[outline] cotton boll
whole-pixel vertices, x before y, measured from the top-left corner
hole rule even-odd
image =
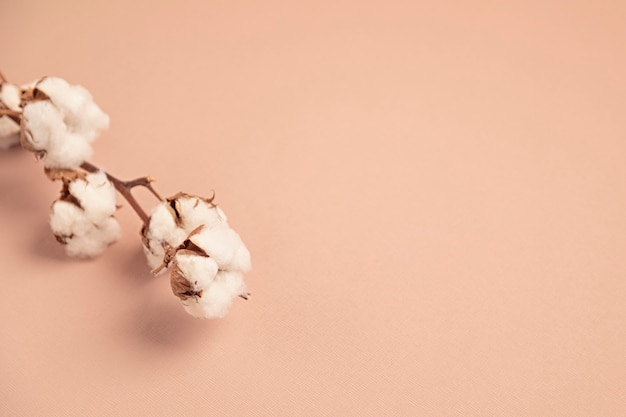
[[[72,195],[77,198],[85,212],[86,216],[94,222],[98,222],[107,217],[111,216],[116,210],[116,192],[114,186],[107,178],[104,172],[100,171],[95,173],[91,173],[87,175],[85,180],[76,180],[71,182],[69,186],[69,190]]]
[[[65,80],[55,77],[46,77],[36,83],[35,87],[46,95],[50,99],[30,101],[26,104],[23,111],[26,130],[24,148],[35,151],[43,151],[43,161],[45,166],[51,168],[76,168],[92,156],[93,151],[89,143],[95,139],[100,131],[108,127],[109,119],[93,101],[88,91],[82,87],[69,85]]]
[[[111,216],[99,218],[97,222],[93,221],[85,210],[72,202],[62,200],[58,200],[53,203],[50,218],[50,226],[57,239],[64,244],[66,253],[71,256],[88,257],[94,256],[102,252],[112,243],[119,239],[120,235],[120,228],[119,224],[115,218]]]
[[[146,256],[148,265],[153,269],[157,268],[163,261],[165,253],[162,243],[167,243],[174,247],[179,245],[187,238],[187,232],[177,226],[175,218],[166,203],[159,203],[152,211],[149,222],[143,233],[144,252]]]
[[[87,219],[82,209],[74,204],[66,201],[55,201],[52,207],[50,218],[50,227],[55,235],[61,237],[69,237],[75,235],[79,235],[80,236],[88,234],[94,227],[93,223]]]
[[[91,94],[83,86],[71,86],[65,80],[55,77],[46,77],[37,84],[37,88],[46,94],[50,99],[64,114],[64,121],[70,130],[81,136],[85,140],[89,142],[93,141],[101,131],[109,128],[109,118],[93,101]]]
[[[28,103],[23,110],[23,118],[26,131],[26,137],[28,144],[35,150],[46,150],[51,143],[61,141],[67,132],[66,126],[64,125],[62,115],[58,109],[50,102],[45,100]]]
[[[2,83],[0,86],[0,101],[7,107],[11,110],[16,111],[20,111],[21,92],[20,88],[12,84],[8,83]]]
[[[185,253],[185,251],[179,251],[174,258],[174,262],[178,267],[183,276],[191,285],[195,292],[202,290],[211,283],[218,271],[218,264],[211,258],[191,253]]]
[[[61,102],[65,100],[65,97],[70,89],[70,84],[65,80],[59,77],[51,76],[44,76],[36,82],[35,86],[55,101]]]
[[[44,151],[44,166],[51,168],[74,168],[80,166],[83,162],[91,157],[93,153],[91,146],[81,137],[68,131],[63,121],[61,112],[49,100],[43,100],[28,103],[24,108],[23,115],[26,130],[24,147],[36,151]]]
[[[72,257],[87,258],[96,256],[103,252],[108,247],[97,235],[89,234],[84,236],[76,236],[68,240],[64,248],[67,255]]]
[[[82,257],[91,257],[99,254],[103,251],[112,243],[118,240],[120,236],[120,226],[116,219],[112,217],[108,217],[104,219],[99,223],[93,223],[86,217],[82,209],[71,203],[63,201],[56,201],[53,206],[50,222],[51,228],[57,238],[65,243],[65,250],[68,255]]]
[[[172,246],[180,244],[186,237],[186,233],[177,226],[175,218],[166,203],[160,203],[152,211],[148,228],[148,238],[169,242]]]
[[[57,107],[67,114],[67,113],[74,114],[78,112],[83,105],[84,97],[73,93],[70,84],[65,80],[61,78],[48,76],[43,78],[36,84],[36,88],[46,94],[54,104]]]
[[[198,233],[189,238],[193,243],[200,247],[210,256],[215,260],[221,269],[246,272],[251,268],[250,254],[240,237],[236,232],[227,225],[222,223],[216,225],[211,229],[204,228]]]
[[[215,206],[195,196],[190,196],[188,197],[182,197],[178,198],[179,203],[180,216],[183,222],[183,226],[187,232],[190,232],[197,227],[204,224],[206,228],[211,228],[216,225],[222,223],[226,223],[226,217],[222,210]]]
[[[199,318],[217,318],[224,317],[227,313],[232,303],[235,298],[246,293],[246,287],[241,273],[229,271],[219,271],[209,286],[204,289],[201,297],[195,297],[184,300],[183,304],[186,311],[193,316]]]

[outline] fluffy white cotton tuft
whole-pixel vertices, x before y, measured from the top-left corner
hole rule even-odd
[[[46,94],[50,99],[64,114],[64,122],[68,127],[69,130],[74,132],[89,142],[93,141],[102,130],[106,130],[109,126],[109,117],[94,103],[91,95],[84,87],[76,85],[70,85],[63,79],[56,77],[46,77],[37,84],[37,88]]]
[[[2,83],[0,86],[0,100],[5,106],[11,110],[16,111],[20,111],[21,90],[18,86],[8,83]]]
[[[183,226],[188,233],[200,225],[204,225],[206,228],[210,228],[217,224],[228,222],[226,216],[220,208],[200,198],[193,196],[182,196],[177,199],[178,204],[177,207]]]
[[[115,218],[109,217],[99,224],[95,225],[91,232],[83,235],[76,235],[67,241],[67,245],[65,246],[66,252],[69,256],[84,257],[94,257],[101,253],[111,244],[118,240],[120,236],[120,228],[119,224]]]
[[[27,101],[24,107],[23,114],[25,130],[25,147],[42,155],[44,166],[51,168],[76,168],[91,157],[93,153],[90,143],[109,125],[109,118],[93,101],[89,92],[80,86],[71,86],[64,80],[54,77],[47,77],[36,83],[35,88],[43,92],[49,99]]]
[[[226,224],[220,223],[211,228],[204,228],[198,233],[190,237],[190,240],[205,251],[209,256],[215,260],[221,270],[230,270],[244,272],[249,271],[251,266],[250,253],[237,233]]]
[[[102,171],[86,175],[85,179],[76,179],[70,182],[68,186],[69,196],[54,202],[50,217],[50,226],[58,241],[64,244],[66,252],[69,256],[91,257],[99,254],[120,237],[120,225],[113,216],[116,209],[116,196],[114,188]]]
[[[202,290],[212,282],[218,271],[218,265],[212,258],[188,253],[181,251],[175,255],[174,261],[177,266],[184,277],[190,284],[194,291],[198,292]]]
[[[50,218],[50,226],[53,232],[58,238],[63,240],[72,238],[74,236],[82,236],[91,232],[94,227],[92,222],[88,220],[81,208],[74,204],[68,201],[58,200],[53,203]]]
[[[148,265],[154,269],[161,265],[164,259],[165,251],[163,247],[163,243],[167,243],[173,247],[179,246],[185,239],[188,233],[183,229],[177,226],[174,215],[171,212],[168,203],[159,203],[152,211],[148,226],[143,230],[144,240],[144,252],[146,256]]]
[[[61,111],[49,101],[43,100],[29,103],[24,107],[23,114],[25,129],[25,138],[27,142],[27,147],[35,151],[44,152],[43,160],[46,167],[53,168],[76,168],[91,157],[93,153],[91,146],[80,136],[67,130],[67,126],[63,123]]]
[[[246,295],[246,287],[241,273],[232,271],[219,271],[209,286],[204,289],[201,297],[192,297],[183,301],[184,308],[191,315],[198,318],[220,318],[226,315],[234,299],[241,295]]]
[[[107,178],[104,172],[100,171],[95,173],[91,173],[86,176],[85,180],[78,179],[70,183],[69,188],[70,193],[77,199],[89,219],[94,222],[98,222],[107,217],[111,216],[116,210],[116,191],[113,185]]]

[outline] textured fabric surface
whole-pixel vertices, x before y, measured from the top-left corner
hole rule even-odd
[[[626,108],[626,3],[622,1],[465,1],[282,2],[250,1],[62,1],[4,1],[0,7],[1,69],[12,82],[24,83],[43,75],[57,75],[88,88],[111,120],[111,127],[94,144],[94,163],[125,179],[151,174],[164,196],[182,191],[210,196],[212,190],[252,253],[253,270],[245,277],[252,299],[236,301],[226,319],[200,322],[186,314],[164,276],[150,277],[141,252],[140,223],[127,204],[117,213],[124,232],[121,240],[95,261],[68,261],[47,227],[48,210],[60,187],[47,180],[30,154],[18,151],[0,153],[0,253],[3,288],[0,292],[0,416],[421,416],[626,416],[626,262],[626,128],[623,120]],[[148,207],[155,202],[147,192],[137,194]]]

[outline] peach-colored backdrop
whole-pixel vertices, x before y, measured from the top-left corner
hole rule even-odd
[[[626,416],[626,81],[626,1],[180,1],[57,1],[3,1],[0,10],[0,70],[18,84],[45,75],[58,75],[89,88],[113,123],[96,144],[95,162],[123,179],[152,174],[162,194],[216,192],[217,199],[253,253],[254,270],[246,277],[253,299],[237,301],[226,319],[200,322],[187,315],[170,291],[167,277],[151,278],[140,253],[139,222],[127,204],[118,212],[125,236],[97,260],[66,260],[47,228],[47,212],[60,187],[47,180],[31,155],[18,151],[0,154],[0,246],[2,290],[0,294],[0,416]]]

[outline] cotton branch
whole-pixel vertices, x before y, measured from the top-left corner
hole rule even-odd
[[[224,317],[236,297],[249,298],[242,276],[251,269],[250,253],[238,234],[228,224],[226,214],[213,202],[214,195],[208,198],[179,192],[165,199],[153,188],[153,177],[146,176],[126,181],[120,179],[89,162],[93,154],[92,142],[109,126],[109,116],[102,111],[83,87],[70,84],[58,77],[44,77],[31,84],[19,86],[7,82],[0,72],[0,148],[5,149],[18,145],[34,154],[44,166],[45,173],[52,181],[63,181],[60,196],[52,203],[49,220],[51,231],[69,256],[95,257],[121,237],[121,226],[115,217],[118,192],[126,200],[142,221],[141,239],[148,264],[156,274],[169,268],[171,288],[189,314],[199,318]],[[136,186],[146,188],[159,201],[150,211],[150,217],[131,193]]]

